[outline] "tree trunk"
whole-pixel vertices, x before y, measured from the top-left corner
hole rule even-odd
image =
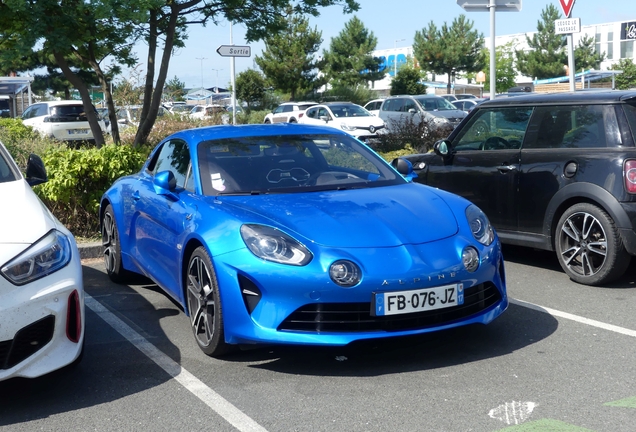
[[[89,62],[89,63],[97,75],[103,91],[107,106],[109,115],[109,119],[111,127],[111,136],[114,143],[119,143],[120,141],[117,119],[112,94],[110,90],[109,84],[98,62],[94,59],[94,55]]]
[[[104,144],[104,139],[102,130],[99,124],[97,114],[93,106],[87,86],[70,68],[64,56],[58,52],[54,52],[54,57],[58,65],[64,74],[67,80],[79,91],[86,114],[95,142],[96,147],[99,148]]]

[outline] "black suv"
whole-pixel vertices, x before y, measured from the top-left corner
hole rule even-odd
[[[595,285],[604,284],[622,276],[636,251],[636,91],[580,91],[571,93],[524,95],[484,102],[475,108],[447,139],[436,143],[433,153],[406,156],[417,175],[416,181],[456,193],[472,201],[486,213],[504,243],[555,251],[562,267],[571,279],[582,284]]]

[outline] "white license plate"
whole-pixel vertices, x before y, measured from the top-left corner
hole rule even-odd
[[[458,283],[431,288],[403,291],[375,293],[373,295],[374,312],[376,316],[405,314],[440,309],[460,305],[464,303],[464,292],[462,283]]]
[[[69,135],[80,134],[88,134],[88,129],[69,129],[67,131]]]

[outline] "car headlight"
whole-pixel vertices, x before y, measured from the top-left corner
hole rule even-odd
[[[262,225],[246,224],[241,227],[241,235],[246,245],[253,254],[262,259],[278,263],[299,266],[303,266],[309,263],[313,257],[310,251],[296,240],[278,229]]]
[[[71,261],[71,244],[69,238],[61,232],[56,230],[52,230],[15,258],[2,267],[1,272],[9,281],[16,285],[23,285],[44,277],[66,266]]]
[[[341,123],[340,125],[343,130],[348,131],[353,131],[357,129],[355,126],[344,123]]]
[[[494,238],[494,231],[486,215],[475,205],[470,205],[466,210],[466,216],[473,235],[478,242],[487,246],[493,242]]]

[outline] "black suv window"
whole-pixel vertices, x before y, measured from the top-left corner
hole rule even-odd
[[[455,139],[452,144],[456,151],[479,150],[492,150],[515,149],[520,148],[525,136],[533,109],[529,107],[516,107],[514,108],[503,108],[483,109],[471,118],[469,123]]]
[[[532,136],[524,147],[529,148],[603,148],[609,145],[614,146],[620,144],[620,137],[618,125],[614,109],[612,105],[580,105],[578,106],[567,106],[537,107],[533,121]]]

